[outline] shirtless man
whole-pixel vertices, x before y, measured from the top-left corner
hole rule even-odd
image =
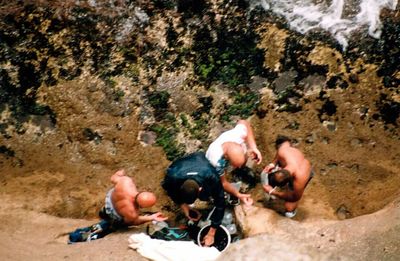
[[[280,172],[279,179],[285,180],[283,183],[279,180],[272,181],[279,186],[288,185],[288,190],[276,191],[271,185],[263,185],[264,191],[269,194],[285,200],[284,204],[286,211],[285,216],[291,218],[295,216],[297,212],[298,201],[300,200],[307,185],[313,176],[314,174],[312,170],[310,162],[306,159],[303,153],[298,149],[292,146],[291,141],[288,137],[282,136],[278,136],[275,145],[277,151],[274,160],[269,165],[264,168],[264,172],[270,173],[269,172],[279,166]],[[289,178],[283,177],[286,172]],[[277,179],[278,175],[275,175],[273,179]]]
[[[216,169],[220,177],[224,190],[239,199],[247,205],[251,205],[253,201],[250,195],[241,193],[228,181],[225,174],[227,173],[227,168],[229,164],[234,168],[238,168],[243,167],[246,163],[249,155],[258,165],[263,160],[260,152],[257,147],[253,131],[249,122],[245,120],[239,120],[237,124],[234,128],[223,133],[212,143],[210,145],[206,153],[207,158]]]
[[[151,221],[163,221],[167,219],[160,212],[150,215],[140,215],[139,212],[140,208],[145,208],[152,207],[156,202],[156,197],[153,193],[144,191],[139,192],[136,187],[131,178],[127,176],[124,170],[120,170],[111,176],[111,181],[115,187],[108,191],[105,200],[105,205],[99,214],[101,218],[112,222],[112,224],[119,226],[124,226],[139,225]]]

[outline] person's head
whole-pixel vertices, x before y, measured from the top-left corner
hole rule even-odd
[[[273,187],[278,186],[278,187],[282,187],[289,183],[292,179],[292,178],[289,171],[285,169],[280,169],[278,170],[273,172],[268,175],[269,180],[269,184]]]
[[[188,179],[181,185],[180,190],[180,195],[184,203],[188,204],[192,204],[197,198],[199,194],[200,189],[199,185],[195,180],[191,179]]]
[[[135,196],[135,202],[139,208],[148,208],[153,206],[156,202],[156,198],[155,194],[150,192],[144,191],[140,192]]]
[[[233,142],[229,142],[228,144],[227,142],[227,148],[225,154],[225,155],[227,159],[234,168],[239,168],[243,166],[245,164],[247,160],[246,156],[247,156],[242,146],[239,144]]]
[[[283,143],[288,142],[291,144],[291,139],[289,137],[282,135],[278,135],[275,142],[275,148],[278,149],[279,149],[279,148]]]

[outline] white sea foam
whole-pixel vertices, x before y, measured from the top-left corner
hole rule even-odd
[[[288,22],[291,28],[303,34],[315,29],[321,29],[329,32],[342,46],[346,50],[352,32],[356,30],[368,30],[368,34],[372,37],[379,38],[381,34],[382,24],[379,18],[380,12],[384,8],[395,10],[398,0],[333,0],[329,1],[325,0],[249,0],[252,7],[258,6],[262,6],[265,10],[269,10],[276,14],[284,17]]]

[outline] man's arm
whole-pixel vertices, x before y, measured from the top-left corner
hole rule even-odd
[[[159,212],[149,215],[132,215],[126,218],[124,218],[124,223],[128,225],[140,225],[154,220],[155,221],[163,221],[167,220],[167,216],[166,218],[161,212]]]
[[[248,145],[250,154],[252,154],[252,158],[257,162],[257,164],[261,163],[262,159],[262,156],[256,145],[254,133],[252,128],[250,124],[247,120],[239,120],[237,124],[242,124],[246,126],[247,131],[247,135],[245,138],[246,142]]]
[[[250,194],[245,194],[241,193],[226,179],[226,175],[221,175],[220,178],[224,191],[225,191],[241,200],[243,202],[247,205],[251,205],[253,202],[253,200],[251,198]]]
[[[184,203],[180,205],[181,209],[184,214],[188,219],[196,222],[196,221],[200,220],[201,216],[200,212],[195,209],[190,208],[188,204]],[[192,212],[193,214],[190,213]]]
[[[215,208],[213,213],[211,216],[211,226],[207,234],[204,238],[203,242],[205,246],[210,246],[214,243],[214,239],[216,230],[220,225],[221,224],[225,209],[225,205],[224,190],[221,182],[219,178],[217,177],[208,180],[209,183],[211,188],[211,195],[214,201]]]
[[[263,171],[264,171],[268,173],[272,170],[278,165],[278,161],[279,157],[278,158],[278,153],[276,153],[274,159],[265,167],[264,167]]]
[[[226,178],[226,174],[220,176],[220,180],[222,184],[224,191],[225,191],[234,196],[237,197],[239,196],[239,192]]]
[[[295,178],[293,181],[293,190],[278,191],[274,190],[273,189],[272,187],[268,185],[264,185],[264,190],[271,195],[277,196],[278,197],[286,201],[291,202],[295,202],[301,199],[302,196],[305,188],[306,183],[301,180]]]

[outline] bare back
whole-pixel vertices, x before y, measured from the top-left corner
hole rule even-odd
[[[281,166],[291,172],[293,178],[294,184],[294,188],[305,190],[304,189],[307,183],[310,178],[311,166],[310,162],[306,159],[303,153],[298,149],[291,146],[290,143],[286,142],[278,149],[277,154],[277,159]]]
[[[138,210],[134,203],[135,197],[138,192],[136,186],[133,182],[132,179],[126,176],[119,176],[115,181],[114,191],[111,198],[114,206],[117,212],[123,217],[125,222],[134,220],[138,215]]]

